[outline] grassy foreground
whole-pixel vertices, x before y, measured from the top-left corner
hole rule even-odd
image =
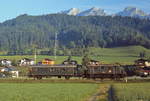
[[[115,99],[119,99],[116,101],[150,101],[150,83],[128,83],[130,84],[126,83],[128,84],[116,84],[114,85],[115,93],[115,95],[118,97]]]
[[[84,101],[94,93],[95,93],[98,86],[97,84],[85,84],[79,83],[81,84],[67,83],[50,83],[52,84],[44,83],[35,83],[31,84],[25,83],[26,84],[20,83],[14,83],[10,84],[6,83],[1,83],[0,86],[0,101]]]
[[[0,83],[0,101],[105,101],[112,100],[108,97],[110,93],[108,92],[110,84],[108,83],[97,84],[95,83]],[[115,97],[115,101],[150,101],[150,83],[113,83],[114,93]]]

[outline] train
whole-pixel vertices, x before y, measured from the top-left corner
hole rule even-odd
[[[85,65],[84,64],[80,65],[75,61],[68,61],[70,62],[64,61],[62,64],[58,65],[50,65],[52,66],[46,65],[40,65],[29,67],[29,71],[28,76],[31,77],[38,79],[42,79],[44,77],[48,78],[49,77],[59,77],[57,78],[65,77],[65,79],[71,79],[69,78],[74,77],[89,78],[90,80],[90,78],[94,79],[98,78],[102,79],[109,78],[114,79],[118,79],[126,77],[126,71],[125,73],[124,68],[119,65],[107,64],[100,64],[95,62],[91,62]]]
[[[29,69],[28,76],[37,79],[41,79],[44,77],[48,78],[49,77],[56,77],[60,78],[63,77],[66,79],[70,79],[71,77],[75,77],[91,79],[98,79],[96,78],[102,79],[106,79],[106,78],[110,79],[114,79],[119,80],[117,79],[122,79],[128,76],[137,76],[146,77],[150,75],[150,67],[144,67],[142,68],[137,65],[129,65],[111,64],[102,64],[97,61],[93,60],[88,61],[88,62],[83,59],[83,61],[81,65],[80,65],[75,61],[71,60],[67,60],[62,63],[63,64],[57,65],[40,65],[29,67]]]

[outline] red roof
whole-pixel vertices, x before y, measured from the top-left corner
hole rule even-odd
[[[48,61],[53,61],[53,60],[46,58],[43,60]]]

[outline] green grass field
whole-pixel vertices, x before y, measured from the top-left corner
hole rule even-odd
[[[130,84],[126,83],[128,84],[115,84],[114,87],[115,91],[115,95],[116,95],[118,100],[116,101],[150,101],[150,83],[128,83]]]
[[[43,83],[39,83],[35,82],[37,83],[0,83],[0,101],[85,101],[98,90],[100,85],[99,84],[89,83]],[[150,50],[142,47],[140,46],[129,46],[129,47],[109,48],[89,48],[89,54],[90,58],[101,61],[101,62],[106,63],[114,63],[129,64],[133,64],[135,60],[139,58],[139,53],[145,51],[146,53],[146,57],[149,58],[150,56]],[[117,99],[119,99],[116,101],[150,101],[150,83],[114,83],[113,86],[115,90],[115,94]],[[0,56],[0,60],[5,58],[10,60],[14,60],[18,61],[19,59],[26,58],[24,57],[34,59],[34,56],[30,56],[25,55],[21,56]],[[57,56],[56,63],[56,64],[60,64],[62,61],[66,60],[68,56]],[[41,61],[42,59],[47,58],[54,59],[54,56],[45,56],[39,55],[41,56],[37,56],[37,61]],[[81,63],[82,57],[73,56],[72,59],[76,60],[80,63]],[[102,99],[106,99],[108,92],[105,92],[104,97],[102,97]],[[27,68],[20,68],[23,69],[22,71],[28,71]],[[26,75],[26,72],[22,75]],[[106,101],[107,100],[102,100],[102,101]]]
[[[90,100],[93,101],[107,101],[108,99],[108,89],[110,84],[108,83],[97,84],[95,83],[52,83],[48,82],[50,83],[0,83],[0,101],[88,101],[93,97],[95,97],[92,95],[99,94],[96,97],[97,100]],[[116,100],[117,101],[150,101],[150,83],[113,83],[114,92]]]
[[[149,58],[150,56],[150,50],[140,46],[127,46],[129,47],[125,47],[111,48],[91,48],[90,54],[94,55],[93,56],[92,58],[100,60],[105,63],[114,63],[129,64],[133,64],[135,60],[139,58],[139,53],[145,51],[146,55],[146,58]]]
[[[31,84],[25,83],[10,83],[12,84],[6,83],[1,83],[0,86],[0,101],[84,101],[90,97],[93,93],[95,93],[98,88],[98,85],[96,84],[86,84],[78,83],[80,84],[68,83],[29,83]]]
[[[110,48],[89,48],[88,51],[89,49],[89,54],[90,58],[101,61],[103,63],[114,63],[129,64],[133,64],[135,60],[139,58],[139,53],[145,51],[146,55],[146,58],[150,58],[150,50],[140,46],[129,46],[127,47]],[[34,56],[32,55],[28,56],[30,55],[26,55],[20,56],[21,55],[17,56],[0,56],[0,59],[4,59],[5,58],[11,60],[15,60],[17,61],[21,59],[26,57],[27,58],[34,59]],[[57,56],[56,61],[55,63],[58,64],[63,63],[61,62],[65,60],[69,57],[67,56]],[[55,60],[54,56],[38,55],[37,57],[37,61],[41,61],[42,59],[47,58]],[[78,57],[80,56],[72,56],[72,59],[77,60],[79,64],[81,64],[82,58],[82,56]]]

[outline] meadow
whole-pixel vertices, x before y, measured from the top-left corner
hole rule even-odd
[[[108,90],[109,90],[109,87],[112,83],[105,82],[101,83],[83,83],[63,82],[48,82],[38,83],[38,80],[37,82],[33,82],[15,83],[16,82],[10,83],[0,83],[0,101],[111,101],[110,97],[109,99],[110,94]],[[146,83],[142,82],[144,83],[113,83],[113,96],[115,97],[115,101],[150,101],[150,86],[149,88],[150,83]]]
[[[90,58],[93,59],[97,60],[103,63],[112,63],[129,64],[133,64],[135,60],[140,58],[139,55],[139,53],[144,51],[146,56],[146,58],[150,58],[150,50],[145,48],[141,46],[130,46],[126,47],[110,48],[92,48],[94,47],[88,48],[89,52],[88,53]],[[62,62],[63,61],[67,59],[69,57],[67,56],[57,56],[56,59],[53,57],[55,56],[41,55],[37,55],[37,62],[38,62],[44,59],[45,58],[54,59],[56,64],[61,64]],[[34,59],[34,55],[18,55],[12,56],[2,55],[1,54],[0,59],[5,59],[5,58],[10,60],[14,60],[17,61],[23,58],[27,58]],[[80,65],[83,57],[83,56],[72,56],[72,59],[76,60]]]
[[[93,84],[71,83],[10,83],[12,84],[6,83],[0,83],[0,101],[86,101],[92,94],[96,92],[99,86],[97,85],[99,84]]]
[[[150,83],[128,83],[130,84],[126,83],[128,84],[114,84],[114,89],[116,97],[116,101],[150,101]]]
[[[149,56],[150,58],[150,50],[145,48],[141,46],[130,46],[126,47],[110,48],[93,48],[95,47],[88,48],[89,52],[88,53],[89,58],[92,59],[100,61],[101,63],[110,64],[120,63],[121,64],[134,64],[134,61],[140,58],[139,55],[139,53],[144,51],[146,54],[146,58],[150,59]],[[16,62],[14,63],[18,63],[19,60],[25,58],[27,58],[34,59],[34,55],[22,55],[8,56],[3,54],[5,53],[1,53],[0,60],[2,59],[6,59],[11,60]],[[54,56],[42,55],[37,55],[37,62],[44,60],[42,59],[48,58],[54,60],[55,60],[55,64],[60,64],[69,57],[67,56],[58,56],[57,55],[56,60]],[[27,75],[28,69],[26,67],[24,68],[17,67],[17,69],[21,71],[20,74],[20,76],[24,76]],[[81,64],[82,62],[82,60],[83,56],[72,56],[71,58],[74,60],[78,61],[78,64]]]

